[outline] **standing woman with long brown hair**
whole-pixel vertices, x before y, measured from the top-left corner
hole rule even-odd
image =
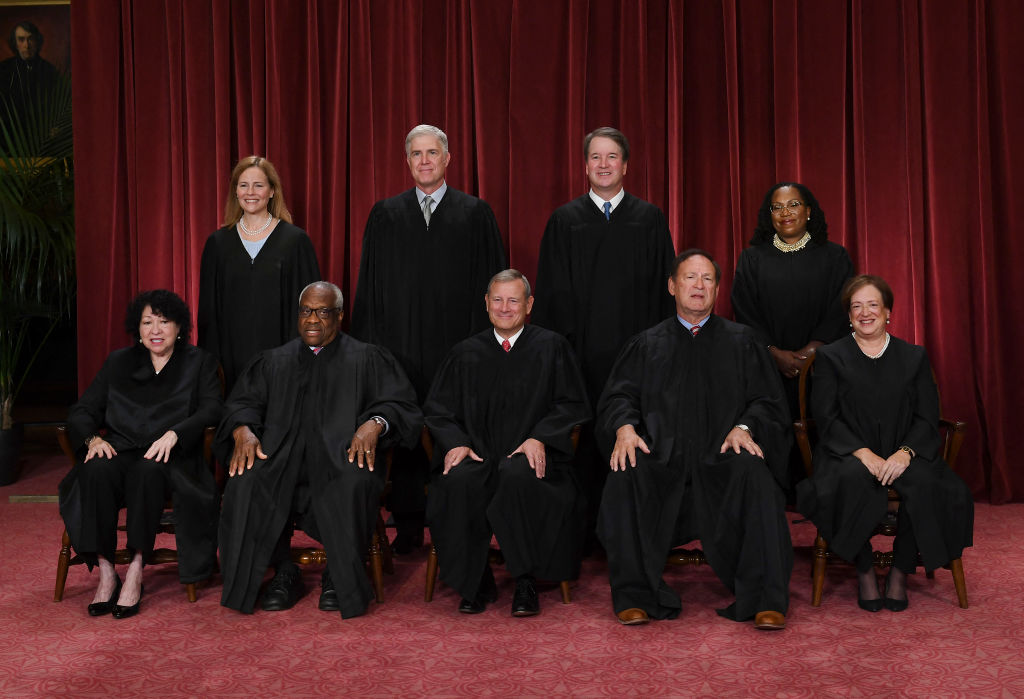
[[[242,370],[257,352],[279,346],[296,336],[295,318],[299,294],[306,285],[321,278],[315,252],[306,232],[292,224],[292,217],[286,206],[281,181],[272,162],[254,155],[241,159],[233,169],[225,206],[224,227],[212,233],[206,243],[201,261],[198,324],[198,345],[211,352],[219,359],[225,375],[226,391],[230,391]]]

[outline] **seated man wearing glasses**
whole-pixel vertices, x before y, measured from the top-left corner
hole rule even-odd
[[[676,315],[632,338],[620,354],[599,401],[596,434],[612,457],[598,516],[598,535],[606,551],[614,609],[620,622],[629,625],[679,616],[680,596],[662,579],[667,556],[672,547],[699,538],[708,563],[735,596],[735,602],[718,613],[739,622],[753,619],[756,629],[784,628],[793,555],[781,484],[785,478],[790,437],[788,412],[779,376],[766,349],[749,328],[713,314],[721,270],[706,252],[690,249],[676,257],[667,287],[675,299]]]
[[[384,461],[378,457],[378,447],[415,444],[423,421],[412,386],[389,351],[357,341],[340,332],[343,298],[338,286],[321,281],[308,285],[299,296],[298,339],[259,354],[242,373],[229,398],[217,435],[217,453],[222,463],[229,464],[219,532],[224,606],[252,614],[260,585],[269,566],[276,571],[263,596],[261,607],[269,612],[291,608],[306,591],[299,570],[289,557],[293,522],[323,545],[329,562],[323,574],[319,608],[348,618],[364,614],[373,592],[362,563],[374,528],[385,478]]]

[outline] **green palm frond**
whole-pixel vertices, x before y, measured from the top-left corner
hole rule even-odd
[[[22,112],[0,99],[0,287],[0,399],[3,405],[3,428],[10,427],[10,407],[42,344],[25,345],[32,323],[47,322],[44,337],[48,337],[61,318],[70,316],[75,290],[75,247],[70,77],[61,75],[48,90],[27,101]]]

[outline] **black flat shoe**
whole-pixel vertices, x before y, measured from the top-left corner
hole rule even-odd
[[[340,605],[335,587],[327,569],[325,569],[322,575],[321,585],[322,591],[319,599],[318,608],[322,611],[336,612],[340,610]]]
[[[112,617],[119,619],[123,619],[128,618],[137,614],[139,610],[142,596],[144,591],[144,586],[140,586],[139,598],[136,603],[130,606],[123,606],[115,604],[112,611]]]
[[[120,578],[116,576],[117,582],[115,587],[110,597],[106,602],[90,603],[88,606],[88,612],[90,616],[103,616],[111,613],[116,606],[116,602],[119,596],[122,585]]]

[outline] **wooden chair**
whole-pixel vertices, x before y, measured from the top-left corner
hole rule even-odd
[[[69,535],[65,527],[62,536],[57,565],[57,571],[53,602],[62,602],[69,566],[85,563],[79,555],[71,556]],[[62,424],[56,427],[57,439],[63,452],[73,467],[76,460],[74,449],[71,444],[66,425]],[[156,548],[146,560],[146,564],[177,563],[177,550],[168,548]],[[165,511],[160,523],[159,533],[174,534],[174,523],[172,509],[172,504],[169,500],[165,505]],[[215,427],[208,427],[204,430],[203,453],[207,464],[213,465],[212,446]],[[123,547],[115,552],[115,564],[130,564],[133,554]],[[197,602],[196,583],[186,583],[185,588],[189,603]],[[118,529],[123,532],[126,528],[121,524]]]
[[[431,602],[438,577],[438,557],[436,549],[432,542],[427,561],[425,588],[425,602]],[[427,455],[428,460],[432,460],[433,450],[433,441],[428,429],[425,425],[421,433],[421,443]],[[571,597],[569,580],[559,581],[563,604],[571,604]],[[489,563],[501,564],[505,561],[499,549],[492,548],[489,554]],[[574,453],[578,445],[581,427],[577,424],[572,430],[572,444]]]
[[[378,509],[376,526],[369,546],[367,560],[374,590],[375,602],[383,603],[383,573],[394,574],[394,568],[391,548],[386,532],[385,522]],[[298,565],[325,565],[327,561],[326,553],[323,548],[313,547],[292,547],[290,554],[291,560]],[[386,472],[385,485],[380,500],[382,507],[391,488],[390,476],[392,459],[392,452],[389,448],[386,453]]]
[[[812,354],[805,363],[800,373],[799,390],[800,420],[794,423],[795,434],[806,473],[810,478],[813,473],[812,445],[817,439],[817,431],[813,419],[809,417],[807,401],[807,386],[816,355]],[[939,427],[943,440],[941,455],[951,469],[955,470],[955,466],[962,443],[966,426],[965,422],[940,418]],[[827,562],[834,555],[829,551],[827,543],[819,531],[816,536],[813,553],[812,572],[812,606],[820,606]],[[888,512],[871,536],[880,535],[894,537],[897,531],[899,511],[901,500],[899,493],[894,488],[888,488]],[[959,605],[963,609],[969,607],[961,558],[956,558],[944,567],[951,571]],[[891,567],[893,563],[893,551],[873,551],[875,567]],[[927,578],[934,578],[934,571],[926,571]]]

